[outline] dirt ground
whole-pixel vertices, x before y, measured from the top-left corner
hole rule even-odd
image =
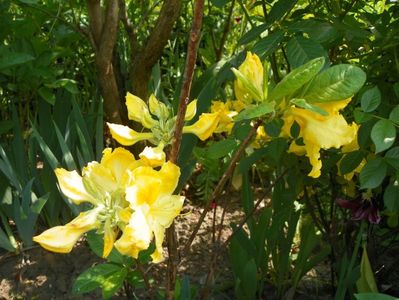
[[[82,295],[76,295],[72,293],[72,286],[75,279],[89,267],[103,261],[92,253],[84,239],[82,239],[69,254],[58,254],[49,252],[36,245],[18,255],[0,252],[0,300],[29,299],[57,300],[68,299],[101,299],[101,293],[99,289],[91,293]],[[194,241],[191,250],[179,266],[179,277],[188,276],[191,285],[199,285],[205,281],[211,257],[212,223],[212,213],[208,213],[204,223]],[[324,300],[332,299],[329,284],[329,265],[320,265],[307,274],[300,286],[294,299],[299,300],[319,299]],[[218,261],[216,274],[214,283],[220,286],[220,295],[214,294],[212,299],[234,299],[233,277],[225,252]],[[187,203],[181,215],[176,219],[176,230],[180,245],[184,245],[189,235],[196,223],[202,210],[198,206]],[[398,263],[397,255],[398,247],[385,254],[387,259],[378,263],[385,266],[377,276],[384,275],[383,286],[388,292],[395,294],[399,287],[395,283],[399,282],[399,269],[394,267]],[[234,194],[230,201],[229,209],[226,211],[221,240],[225,241],[231,233],[230,223],[239,223],[243,216],[237,208],[238,202],[238,196]],[[155,265],[151,263],[146,271],[149,277],[153,279],[156,286],[164,286],[166,263]],[[274,300],[274,290],[266,286],[264,300]],[[218,206],[216,213],[217,218],[220,219],[223,210]],[[127,298],[122,293],[113,297],[114,300]],[[141,295],[138,299],[147,299],[148,297]]]

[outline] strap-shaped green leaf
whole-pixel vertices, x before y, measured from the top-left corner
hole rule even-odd
[[[327,116],[328,114],[325,110],[321,108],[316,106],[309,103],[304,99],[295,98],[289,101],[291,102],[291,103],[301,108],[314,112],[323,116]]]
[[[366,79],[366,75],[364,71],[358,67],[347,64],[341,64],[332,67],[324,71],[314,78],[310,85],[303,96],[309,103],[322,102],[329,102],[347,99],[353,96],[363,85]]]
[[[293,93],[316,76],[323,66],[325,61],[324,57],[320,57],[312,60],[291,72],[280,81],[271,92],[268,101],[276,101],[277,104],[285,97]]]

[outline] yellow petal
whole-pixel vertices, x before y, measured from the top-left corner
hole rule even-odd
[[[135,209],[137,205],[147,204],[150,205],[158,198],[163,184],[162,180],[157,171],[153,170],[152,168],[147,166],[137,168],[131,172],[131,179],[129,185],[126,189],[126,200],[129,202],[132,209]]]
[[[251,52],[247,52],[246,58],[240,66],[238,70],[248,79],[261,94],[263,94],[263,66],[259,58],[256,54],[252,54]],[[234,82],[234,89],[236,97],[238,100],[248,104],[253,100],[251,96],[247,91],[247,89],[244,85],[239,79]]]
[[[151,133],[140,133],[135,131],[131,129],[127,126],[119,125],[120,124],[107,123],[108,126],[110,130],[112,136],[116,141],[122,145],[127,146],[133,145],[139,141],[144,140],[149,140],[153,138],[153,134]]]
[[[152,217],[155,222],[158,223],[167,229],[169,227],[176,216],[178,216],[182,208],[185,199],[183,196],[173,195],[168,195],[166,196],[162,196],[157,199],[150,208],[150,212],[149,213]]]
[[[213,133],[217,127],[219,120],[219,113],[203,113],[199,118],[199,120],[193,124],[189,126],[184,126],[183,129],[183,133],[192,133],[199,137],[202,141],[203,141],[210,137]]]
[[[151,242],[153,234],[144,215],[140,209],[137,209],[132,215],[129,224],[125,228],[122,235],[114,244],[115,247],[121,254],[131,256],[137,258],[140,251],[148,248]]]
[[[128,118],[137,122],[140,122],[143,126],[147,128],[151,128],[157,124],[157,122],[151,118],[151,116],[149,112],[147,104],[141,99],[138,97],[130,93],[127,93],[126,100],[126,104],[128,111]]]
[[[104,199],[108,193],[108,195],[118,189],[118,185],[115,179],[110,170],[99,163],[94,161],[89,163],[86,167],[84,167],[82,172],[83,176],[83,181],[87,190],[93,195],[100,199]]]
[[[152,259],[154,263],[159,263],[163,261],[164,260],[163,251],[163,243],[165,235],[165,228],[158,224],[153,227],[153,228],[155,239],[155,250],[151,255]]]
[[[213,101],[211,107],[211,112],[214,113],[219,113],[219,120],[218,125],[214,132],[217,133],[226,132],[231,133],[231,131],[234,125],[233,117],[238,114],[238,112],[230,109],[231,103],[227,102],[226,103],[219,101]]]
[[[160,192],[161,195],[169,195],[173,193],[177,186],[179,180],[180,174],[180,168],[176,165],[169,161],[168,162],[164,164],[158,173],[159,176],[162,182],[162,184]]]
[[[69,171],[59,168],[54,170],[59,183],[60,188],[63,194],[69,199],[76,204],[80,204],[82,202],[88,202],[94,204],[98,203],[98,201],[88,193],[84,186],[82,177],[75,171]]]
[[[144,163],[145,164],[151,167],[157,167],[161,166],[165,163],[166,157],[166,155],[161,147],[148,147],[148,146],[144,148],[143,152],[140,153],[139,156]]]
[[[109,220],[107,220],[104,226],[104,245],[102,258],[107,258],[112,250],[117,234],[115,230],[111,227]]]
[[[86,212],[80,213],[78,217],[77,217],[69,223],[63,226],[57,226],[49,229],[45,231],[41,234],[37,236],[33,237],[33,241],[37,242],[44,248],[50,251],[61,253],[69,253],[77,241],[84,233],[93,229],[98,226],[97,217],[100,210],[98,209],[93,209]]]
[[[189,121],[193,119],[196,114],[197,106],[197,100],[195,99],[188,104],[187,109],[185,115],[185,121]]]
[[[169,110],[165,104],[158,100],[157,99],[152,93],[149,99],[149,107],[150,111],[153,115],[157,116],[159,120],[167,120],[169,116]]]
[[[113,150],[109,148],[104,149],[103,154],[101,161],[101,165],[110,170],[117,183],[121,183],[123,175],[124,177],[127,169],[135,163],[135,159],[132,153],[127,150],[120,147]]]

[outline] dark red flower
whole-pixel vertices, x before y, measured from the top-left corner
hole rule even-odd
[[[352,220],[368,220],[370,223],[377,224],[379,223],[381,219],[378,208],[373,199],[365,199],[361,196],[353,200],[350,200],[339,198],[336,199],[336,203],[342,207],[351,210],[352,214]]]

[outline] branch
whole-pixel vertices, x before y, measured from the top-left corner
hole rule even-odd
[[[207,205],[204,209],[197,223],[186,244],[184,249],[184,253],[188,253],[191,245],[201,226],[204,220],[206,215],[212,207],[212,203],[217,202],[217,199],[223,190],[224,186],[228,179],[232,175],[238,161],[255,134],[257,129],[261,124],[263,120],[258,120],[254,125],[243,142],[241,144],[239,149],[235,153],[228,167],[224,173],[222,177],[218,183]]]
[[[171,151],[169,159],[175,164],[177,160],[180,147],[182,135],[182,130],[184,125],[184,121],[185,115],[190,93],[197,55],[197,52],[200,39],[202,22],[204,7],[204,0],[196,0],[194,10],[193,22],[190,34],[187,52],[187,56],[185,68],[183,78],[183,82],[181,91],[179,99],[179,103],[177,117]]]
[[[128,37],[131,49],[132,57],[135,57],[137,53],[138,49],[138,47],[137,36],[132,23],[127,13],[126,6],[126,4],[124,0],[119,0],[120,12],[120,18],[123,24]]]
[[[92,37],[95,43],[96,48],[100,45],[100,41],[103,24],[103,16],[102,11],[101,4],[100,0],[86,0],[87,4],[89,17],[89,21],[91,32]]]
[[[108,0],[105,15],[105,19],[101,33],[99,50],[98,57],[100,62],[107,63],[112,61],[112,56],[114,48],[116,43],[118,26],[119,18],[119,4],[117,0]]]

